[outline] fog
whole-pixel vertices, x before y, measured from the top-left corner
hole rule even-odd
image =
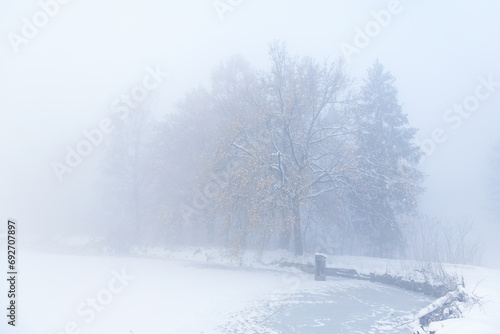
[[[101,120],[109,116],[114,102],[144,80],[149,71],[157,68],[169,73],[148,95],[140,108],[150,110],[158,122],[179,111],[174,105],[193,88],[210,85],[210,75],[217,65],[235,55],[241,56],[258,69],[268,68],[268,46],[275,40],[286,41],[289,53],[300,56],[310,56],[318,60],[346,57],[342,43],[354,44],[357,31],[373,20],[371,12],[388,8],[388,1],[284,1],[233,1],[229,11],[218,12],[213,1],[71,1],[61,5],[44,26],[22,43],[12,43],[12,33],[22,36],[23,18],[31,18],[41,9],[37,1],[1,0],[0,5],[1,50],[0,55],[0,121],[1,147],[0,182],[2,189],[0,210],[2,219],[15,218],[20,222],[22,233],[47,236],[86,233],[89,225],[95,233],[95,221],[102,221],[102,202],[99,192],[100,168],[107,143],[95,147],[71,173],[65,174],[61,183],[52,167],[54,161],[63,162],[68,153],[67,147],[75,148],[84,137],[81,132],[99,127]],[[360,86],[368,68],[377,60],[394,75],[399,98],[411,126],[419,129],[415,139],[422,144],[438,128],[440,143],[436,143],[418,167],[426,176],[425,191],[419,201],[419,212],[425,215],[456,219],[467,214],[474,221],[477,234],[483,238],[486,248],[484,264],[499,267],[498,219],[492,214],[488,185],[489,161],[493,145],[500,139],[500,69],[499,22],[500,3],[493,1],[459,2],[445,1],[437,2],[400,0],[400,9],[368,44],[349,56],[345,66]],[[447,111],[476,93],[476,88],[489,77],[492,81],[491,92],[468,117],[448,122],[443,119]]]

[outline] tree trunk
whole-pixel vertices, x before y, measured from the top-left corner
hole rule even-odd
[[[299,205],[296,200],[293,200],[293,209],[294,227],[294,237],[295,255],[303,255],[303,248],[301,230],[301,223]]]
[[[288,250],[289,249],[290,239],[290,232],[287,230],[285,230],[280,237],[279,242],[279,248],[284,250]]]
[[[284,249],[287,250],[289,249],[290,241],[290,229],[289,224],[287,219],[287,215],[284,209],[281,210],[282,220],[282,227],[283,231],[280,235],[279,241],[279,245],[280,249]]]

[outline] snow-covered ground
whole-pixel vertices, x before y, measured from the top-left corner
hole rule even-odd
[[[110,334],[121,333],[332,333],[402,333],[411,332],[404,326],[394,329],[399,322],[409,321],[417,311],[433,300],[429,297],[378,284],[363,281],[330,278],[325,282],[315,282],[311,276],[293,268],[282,268],[277,264],[284,259],[307,263],[313,261],[311,255],[293,258],[287,253],[277,252],[267,253],[260,257],[250,253],[241,260],[242,265],[222,256],[219,250],[190,249],[175,252],[155,249],[137,251],[137,257],[44,254],[37,252],[23,252],[20,260],[18,326],[14,329],[7,327],[4,320],[0,328],[0,333],[46,334],[75,333]],[[450,320],[432,325],[436,333],[500,333],[500,271],[486,268],[450,265],[447,269],[465,278],[466,289],[484,298],[483,308],[475,307],[461,319]],[[406,264],[398,261],[357,257],[328,257],[327,266],[352,268],[364,273],[374,272],[381,273],[389,272],[399,276],[412,274],[405,273]]]
[[[124,333],[199,333],[205,329],[215,328],[223,323],[225,315],[249,305],[253,301],[264,298],[283,285],[282,274],[259,271],[237,270],[223,270],[201,267],[202,264],[139,258],[103,257],[25,253],[20,264],[18,327],[20,333],[81,333],[105,334]]]
[[[448,265],[447,268],[450,272],[454,272],[459,275],[463,275],[466,285],[466,290],[473,291],[477,295],[481,297],[484,303],[482,307],[477,306],[473,308],[460,319],[452,319],[442,322],[432,324],[430,329],[436,331],[436,334],[488,333],[489,334],[500,333],[500,270],[470,266]]]

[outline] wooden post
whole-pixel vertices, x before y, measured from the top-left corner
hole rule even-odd
[[[322,254],[316,252],[315,257],[315,280],[318,281],[325,281],[326,279],[326,275],[325,271],[326,265],[326,256]]]

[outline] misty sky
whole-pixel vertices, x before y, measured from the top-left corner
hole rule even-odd
[[[95,215],[95,182],[103,146],[97,147],[80,165],[60,183],[51,168],[52,161],[64,162],[67,146],[74,147],[83,139],[82,131],[98,127],[100,121],[110,113],[111,104],[144,80],[148,68],[160,67],[171,74],[142,102],[160,118],[164,114],[174,112],[173,104],[192,88],[207,83],[214,66],[234,54],[240,54],[258,68],[267,66],[269,43],[276,39],[286,39],[291,53],[322,58],[343,56],[340,46],[344,43],[353,45],[357,29],[374,20],[371,12],[387,9],[391,1],[272,1],[242,0],[220,18],[212,0],[194,1],[154,1],[150,0],[72,1],[62,5],[43,27],[15,52],[8,33],[22,34],[24,16],[29,20],[41,10],[38,1],[0,0],[0,152],[1,218],[14,217],[24,224],[24,229],[84,224]],[[437,1],[400,0],[400,13],[393,14],[388,25],[380,30],[348,63],[351,74],[360,80],[365,74],[366,70],[377,58],[397,79],[400,100],[412,126],[419,128],[418,141],[426,140],[437,127],[447,136],[446,142],[437,144],[435,151],[421,165],[422,170],[429,175],[421,207],[423,213],[454,218],[466,214],[471,215],[488,239],[492,251],[493,239],[500,231],[486,209],[486,192],[489,149],[494,141],[500,139],[500,85],[455,129],[442,119],[446,111],[474,94],[482,78],[500,82],[500,24],[498,20],[500,5],[498,1]],[[495,228],[496,233],[485,233],[487,228]]]

